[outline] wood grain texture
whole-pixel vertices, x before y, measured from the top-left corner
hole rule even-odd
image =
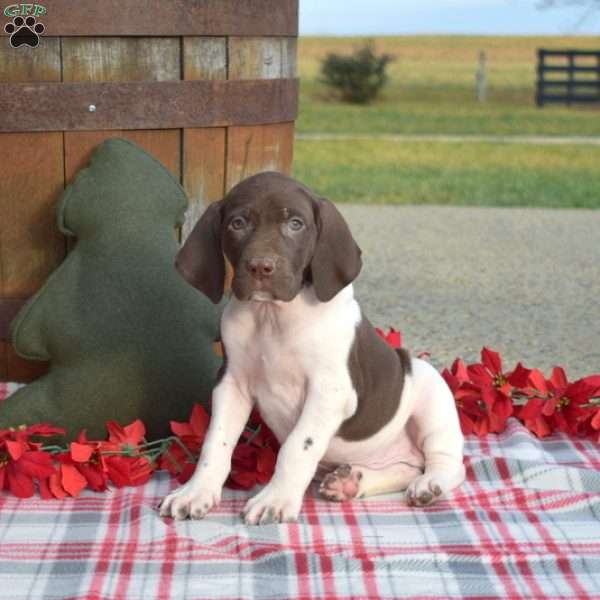
[[[98,82],[107,82],[108,86],[127,82],[123,85],[136,85],[128,82],[153,82],[156,87],[179,79],[181,73],[180,38],[69,38],[63,40],[64,80],[68,82],[86,82],[90,84]],[[92,131],[65,131],[65,171],[66,183],[70,182],[76,173],[89,162],[93,150],[99,143],[111,137],[123,137],[140,145],[161,162],[180,180],[181,175],[180,160],[180,132],[175,129],[156,130],[149,128],[142,130],[130,131],[127,123],[122,123],[123,127],[105,127],[106,123],[94,118],[105,109],[108,114],[112,111],[103,104],[102,97],[92,94],[83,104],[84,108],[95,103],[99,112],[87,116],[97,123],[91,123]],[[143,99],[134,89],[131,94],[124,94],[122,108],[124,116],[133,111]]]
[[[241,180],[259,172],[273,170],[291,174],[293,152],[294,122],[269,125],[244,127],[244,126],[228,128],[226,190],[228,190]]]
[[[37,292],[49,274],[63,260],[65,253],[65,243],[56,226],[55,205],[62,191],[64,175],[62,133],[20,133],[0,135],[0,298],[27,298]],[[4,343],[1,358],[3,367],[0,371],[0,377],[21,381],[39,375],[40,367],[22,360]]]
[[[183,69],[184,79],[189,80],[222,80],[227,79],[227,39],[224,37],[183,37]]]
[[[281,64],[282,66],[281,77],[286,78],[294,78],[298,77],[297,56],[297,37],[289,37],[287,38],[281,38]]]
[[[62,44],[63,68],[63,81],[68,82],[164,81],[179,80],[181,71],[180,56],[180,38],[151,38],[88,37],[84,38],[64,38]]]
[[[238,124],[278,123],[295,119],[297,114],[298,82],[295,78],[245,81],[165,81],[82,83],[6,83],[0,87],[0,106],[4,107],[0,114],[0,132],[21,131],[72,131],[112,129],[169,129],[173,128],[223,126]],[[23,112],[23,106],[29,109]]]
[[[48,5],[48,12],[42,19],[48,36],[87,36],[91,35],[108,36],[164,36],[197,35],[219,36],[230,35],[269,35],[296,36],[298,32],[298,0],[92,0],[52,0]]]
[[[61,77],[60,48],[60,38],[43,38],[38,48],[31,48],[27,45],[16,48],[11,47],[8,36],[0,38],[0,82],[54,81],[60,81]]]
[[[225,188],[225,150],[226,130],[222,128],[201,128],[197,129],[184,129],[183,183],[190,203],[185,222],[181,232],[182,242],[186,239],[206,207],[208,203],[216,201],[223,197]]]
[[[287,38],[267,37],[261,38],[229,37],[229,79],[265,79],[292,78],[296,77],[296,38]]]
[[[49,274],[65,256],[65,244],[56,227],[54,206],[63,187],[63,166],[62,133],[17,133],[0,136],[0,299],[28,298],[36,292]],[[44,37],[38,48],[21,47],[17,49],[10,47],[8,36],[0,39],[0,83],[33,81],[57,82],[61,79],[60,42],[58,38]],[[28,381],[40,375],[47,369],[47,364],[24,360],[17,356],[8,340],[0,340],[0,380]],[[18,124],[20,115],[12,116]]]
[[[27,298],[12,298],[0,297],[0,341],[9,341],[10,337],[10,324],[19,311],[26,302]]]

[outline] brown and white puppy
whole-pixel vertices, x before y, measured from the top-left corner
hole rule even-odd
[[[406,490],[409,504],[427,505],[464,481],[463,440],[453,398],[441,375],[427,362],[409,357],[405,350],[395,352],[378,336],[354,299],[352,283],[361,269],[361,253],[340,213],[331,202],[317,196],[301,184],[279,173],[261,173],[235,186],[223,200],[209,206],[177,256],[177,267],[187,280],[216,303],[222,298],[226,256],[234,268],[233,293],[223,313],[221,331],[226,359],[213,394],[212,417],[197,468],[191,480],[165,498],[160,514],[178,519],[202,517],[220,501],[222,488],[230,469],[232,451],[256,403],[262,416],[282,444],[272,481],[246,503],[242,516],[249,525],[297,520],[305,491],[317,472],[331,471],[321,479],[320,494],[333,501]]]

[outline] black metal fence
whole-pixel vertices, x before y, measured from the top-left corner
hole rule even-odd
[[[538,56],[536,102],[540,107],[548,103],[564,103],[568,105],[576,103],[600,103],[600,51],[582,50],[554,50],[538,49]]]

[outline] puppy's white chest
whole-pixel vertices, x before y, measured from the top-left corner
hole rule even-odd
[[[354,337],[354,330],[361,314],[352,296],[352,290],[349,286],[329,303],[319,303],[307,289],[291,302],[280,306],[265,302],[237,302],[234,298],[226,307],[222,321],[222,334],[227,354],[227,370],[257,403],[262,416],[280,442],[284,441],[297,423],[303,410],[311,383],[326,381],[325,388],[335,388],[334,395],[340,396],[340,388],[347,392],[342,399],[348,406],[338,408],[351,415],[355,411],[356,396],[353,392],[347,365],[347,356]],[[323,402],[332,401],[324,396]]]
[[[263,347],[261,354],[257,358],[257,366],[254,377],[250,376],[249,383],[251,392],[258,404],[261,414],[280,442],[288,436],[300,416],[305,399],[306,391],[306,378],[299,368],[298,361],[294,362],[292,354],[285,352],[265,352]]]
[[[300,416],[306,395],[306,384],[307,378],[302,365],[298,359],[298,349],[293,341],[267,327],[262,327],[260,331],[256,331],[245,340],[239,339],[233,346],[230,364],[240,381],[244,381],[250,396],[257,402],[261,415],[281,443],[288,436]]]

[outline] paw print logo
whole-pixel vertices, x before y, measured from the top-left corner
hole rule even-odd
[[[38,46],[39,42],[39,36],[44,32],[45,28],[43,24],[38,22],[34,16],[28,16],[25,20],[22,16],[17,16],[10,22],[5,25],[4,29],[6,33],[10,34],[10,43],[13,48],[17,48],[24,45],[34,48]]]

